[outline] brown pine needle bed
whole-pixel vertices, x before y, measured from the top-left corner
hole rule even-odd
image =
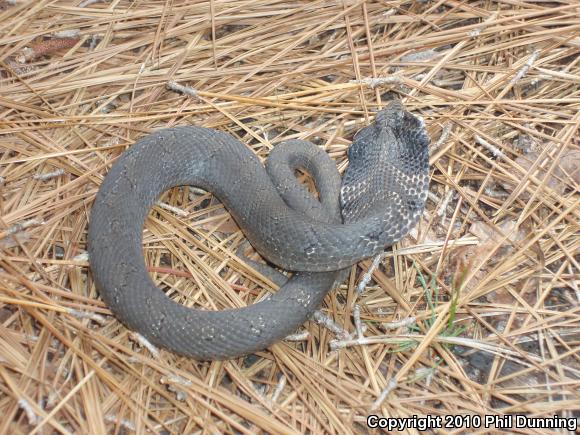
[[[580,414],[579,222],[580,8],[577,1],[345,1],[39,0],[0,0],[0,416],[0,433],[366,433],[369,414],[387,417],[441,416],[444,425],[452,415],[481,416],[472,429],[484,431],[484,416],[527,415],[533,424],[554,424],[550,429],[503,428],[507,431],[562,432]],[[354,266],[347,282],[328,295],[321,310],[293,336],[266,351],[233,361],[201,363],[153,347],[119,324],[95,291],[86,253],[87,224],[96,190],[115,159],[139,138],[156,129],[174,125],[197,124],[228,131],[250,147],[262,159],[283,139],[309,139],[329,153],[342,172],[347,164],[346,151],[354,134],[390,99],[402,99],[407,109],[424,118],[430,135],[432,175],[428,205],[419,226],[383,257]],[[152,279],[174,300],[206,310],[244,306],[277,289],[274,283],[237,257],[244,238],[221,204],[208,194],[193,188],[176,188],[165,193],[146,221],[143,246]]]

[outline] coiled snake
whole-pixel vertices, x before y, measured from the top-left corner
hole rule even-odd
[[[428,189],[428,138],[422,121],[405,111],[399,102],[394,102],[376,114],[374,122],[358,132],[348,152],[349,165],[342,182],[333,162],[323,151],[305,141],[292,141],[274,148],[265,169],[254,154],[236,139],[223,132],[195,126],[162,129],[141,139],[119,158],[102,183],[91,211],[88,239],[91,269],[98,290],[117,318],[155,344],[180,354],[204,360],[231,358],[265,348],[296,330],[321,304],[343,269],[362,259],[379,253],[387,246],[399,240],[415,225],[423,211]],[[275,294],[246,308],[218,311],[191,309],[173,301],[154,285],[147,271],[142,250],[142,234],[144,222],[149,210],[165,190],[180,185],[196,186],[211,192],[224,204],[257,251],[271,263],[297,273]],[[297,181],[294,175],[295,168],[304,168],[313,176],[321,199],[316,201]]]

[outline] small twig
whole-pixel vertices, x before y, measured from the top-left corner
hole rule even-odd
[[[494,156],[494,157],[499,158],[506,160],[508,160],[505,154],[498,148],[488,142],[476,134],[474,137],[475,141],[490,151]]]
[[[376,341],[371,338],[362,336],[364,337],[350,338],[342,340],[334,340],[330,341],[330,349],[333,351],[344,348],[348,347],[357,346],[362,346],[376,343]]]
[[[495,189],[494,190],[494,186],[487,186],[484,190],[484,194],[490,197],[494,198],[498,198],[502,199],[507,197],[509,195],[505,192],[499,191]]]
[[[449,190],[437,210],[436,213],[437,216],[442,217],[445,215],[448,206],[455,192],[454,190]]]
[[[285,341],[303,341],[307,340],[310,335],[308,331],[302,331],[304,332],[300,332],[289,335],[284,338]]]
[[[77,6],[80,8],[84,8],[93,4],[104,1],[105,0],[84,0]]]
[[[57,169],[55,171],[43,174],[37,174],[33,175],[33,179],[41,181],[47,181],[53,178],[56,178],[60,176],[64,175],[65,172],[64,169]]]
[[[136,427],[134,423],[128,419],[120,418],[112,414],[110,414],[105,416],[105,420],[108,422],[117,424],[123,427],[128,430],[135,431],[136,431]]]
[[[284,388],[286,384],[287,380],[285,375],[281,375],[279,380],[278,381],[276,388],[272,394],[270,401],[271,403],[275,403],[278,399]]]
[[[436,367],[421,367],[416,370],[412,379],[409,383],[418,381],[425,378],[425,388],[429,388],[431,384],[437,369]],[[422,404],[426,403],[424,399],[420,401]]]
[[[397,76],[391,76],[387,77],[373,77],[365,78],[358,80],[350,80],[349,83],[357,83],[366,85],[373,89],[383,85],[387,85],[396,84],[398,85],[403,83],[401,77]]]
[[[90,40],[89,47],[89,51],[93,52],[99,42],[100,39],[102,39],[102,36],[97,34],[93,34]]]
[[[387,384],[387,386],[383,390],[378,397],[373,403],[371,406],[371,411],[374,410],[378,409],[382,403],[386,398],[390,392],[397,388],[398,384],[397,380],[393,377]]]
[[[527,62],[519,69],[515,76],[511,79],[510,83],[511,85],[515,84],[524,77],[532,66],[534,62],[538,59],[539,56],[541,51],[537,49],[535,50],[534,50]]]
[[[158,201],[157,204],[160,208],[164,209],[182,217],[186,217],[190,214],[188,212],[181,209],[161,201]]]
[[[177,400],[181,401],[185,401],[187,397],[187,393],[181,389],[174,387],[176,385],[189,388],[193,385],[192,382],[184,378],[174,374],[171,374],[167,376],[160,379],[160,383],[167,385],[167,389],[172,392],[176,394]]]
[[[69,308],[68,307],[67,312],[77,318],[82,319],[89,319],[94,321],[102,325],[103,325],[107,322],[106,318],[101,315],[94,313],[85,312]]]
[[[56,32],[52,35],[56,38],[78,38],[80,34],[80,29],[68,29],[70,30],[65,30],[57,32]]]
[[[433,49],[425,50],[413,53],[408,54],[401,57],[400,62],[421,62],[430,60],[437,56],[441,54]]]
[[[83,252],[73,257],[73,261],[77,261],[82,262],[80,261],[88,262],[89,260],[89,256],[88,252]]]
[[[440,199],[436,194],[430,191],[429,190],[427,197],[430,200],[434,203],[437,204],[439,203]]]
[[[198,96],[198,94],[196,90],[190,87],[181,85],[174,81],[169,81],[167,84],[167,88],[171,90],[185,94],[195,98],[199,97]]]
[[[357,288],[357,292],[359,295],[363,293],[366,287],[370,281],[374,272],[378,267],[385,255],[385,252],[374,257],[373,261],[367,272],[363,276]]]
[[[190,387],[194,384],[191,381],[180,376],[174,374],[170,374],[167,376],[165,376],[160,379],[161,384],[177,384],[186,387]]]
[[[189,188],[190,193],[203,196],[208,194],[208,192],[202,189],[191,186]]]
[[[143,336],[140,334],[135,332],[131,332],[130,337],[149,350],[153,357],[158,358],[160,357],[159,351],[156,347]]]
[[[388,10],[384,12],[383,12],[382,16],[384,17],[388,17],[395,14],[397,12],[397,8],[392,8]]]
[[[360,306],[356,303],[353,309],[353,318],[357,337],[360,338],[358,339],[363,338],[363,327],[360,316]]]
[[[30,227],[44,225],[45,222],[38,219],[31,219],[26,221],[16,224],[4,231],[0,231],[0,239],[1,239],[7,236],[15,234],[24,230]]]
[[[412,316],[413,317],[407,317],[398,321],[390,322],[386,323],[382,323],[381,326],[384,330],[394,330],[402,327],[406,327],[415,323],[416,323],[416,317]]]
[[[25,411],[28,421],[29,425],[36,426],[38,422],[38,417],[30,404],[26,399],[22,398],[21,397],[18,402],[19,407]]]
[[[342,339],[350,339],[352,336],[329,317],[321,311],[315,311],[312,318],[316,323],[324,327],[333,333],[338,337]]]
[[[486,29],[489,25],[491,22],[495,20],[498,14],[497,12],[494,12],[481,23],[481,26],[468,32],[467,35],[472,38],[474,38],[480,35],[482,31]]]
[[[436,151],[447,142],[449,135],[451,131],[451,123],[447,122],[449,123],[445,123],[443,127],[439,138],[435,144],[431,146],[430,152],[433,153]]]

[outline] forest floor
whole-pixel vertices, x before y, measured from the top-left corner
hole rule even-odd
[[[445,427],[484,429],[476,418],[451,419],[453,415],[494,416],[521,414],[564,426],[580,415],[579,229],[580,7],[577,1],[273,1],[112,0],[108,1],[0,0],[0,416],[1,433],[364,433],[368,414],[390,417],[441,416]],[[230,132],[264,160],[273,146],[288,138],[308,139],[328,152],[342,173],[347,165],[346,151],[354,135],[391,99],[401,99],[410,112],[423,117],[432,140],[430,196],[420,224],[372,267],[372,258],[353,267],[349,279],[326,297],[322,313],[334,322],[306,322],[295,341],[285,340],[260,353],[231,361],[199,362],[144,345],[110,313],[95,288],[85,250],[92,201],[105,175],[119,155],[145,134],[167,126],[197,124]],[[150,214],[144,229],[144,250],[151,276],[172,298],[191,306],[218,309],[246,306],[276,288],[235,255],[245,238],[224,208],[211,195],[192,188],[175,188],[165,194]],[[172,82],[195,90],[188,94],[167,86]]]

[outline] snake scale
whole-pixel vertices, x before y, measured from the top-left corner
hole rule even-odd
[[[295,331],[321,304],[326,294],[341,276],[341,271],[364,258],[377,254],[406,235],[422,214],[428,190],[428,138],[422,120],[405,111],[401,103],[395,101],[376,114],[374,122],[358,132],[348,151],[349,165],[342,181],[334,164],[324,151],[305,141],[291,141],[274,147],[265,168],[252,151],[230,135],[220,131],[194,126],[161,129],[139,140],[118,159],[102,182],[91,212],[88,239],[91,270],[98,290],[116,317],[131,329],[137,331],[154,344],[179,354],[202,360],[226,359],[261,350]],[[142,247],[143,227],[147,214],[160,195],[169,188],[184,185],[196,186],[212,193],[223,203],[255,249],[268,261],[284,269],[296,272],[279,291],[259,302],[243,308],[215,311],[188,308],[173,301],[155,286],[147,272]],[[296,168],[306,169],[314,179],[320,199],[313,198],[293,175]]]

